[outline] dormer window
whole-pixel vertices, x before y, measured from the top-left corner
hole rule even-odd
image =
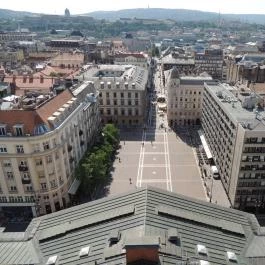
[[[6,125],[0,125],[0,136],[5,136],[6,134]]]
[[[50,141],[45,141],[47,142],[43,142],[43,149],[46,150],[50,149],[49,142]]]
[[[197,253],[203,255],[207,255],[207,249],[204,245],[198,244],[197,247]]]
[[[14,132],[16,136],[23,136],[23,125],[15,125],[14,128]]]
[[[235,253],[230,251],[227,251],[227,254],[226,252],[228,260],[232,262],[237,262],[237,257]]]

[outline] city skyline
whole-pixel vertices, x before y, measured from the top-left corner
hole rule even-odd
[[[165,0],[162,2],[159,0],[152,0],[154,1],[147,0],[128,2],[119,0],[113,1],[102,0],[98,2],[91,2],[86,8],[82,1],[78,0],[73,2],[74,1],[65,0],[63,6],[59,1],[58,3],[50,0],[46,0],[45,5],[46,6],[32,5],[32,1],[26,0],[22,2],[18,0],[12,0],[1,3],[1,9],[8,9],[18,11],[25,11],[37,13],[55,14],[60,15],[64,14],[65,7],[69,9],[71,14],[82,14],[97,11],[107,11],[124,9],[143,8],[160,8],[183,9],[188,9],[220,13],[247,14],[265,14],[265,2],[261,2],[260,0],[254,0],[250,2],[246,0],[237,0],[231,1],[227,0],[219,1],[203,0],[199,2],[194,0],[180,1],[175,1]]]

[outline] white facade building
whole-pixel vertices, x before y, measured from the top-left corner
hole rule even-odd
[[[8,206],[21,206],[32,207],[33,215],[45,214],[51,212],[67,207],[70,201],[70,193],[74,194],[78,186],[78,182],[73,179],[74,170],[79,160],[81,159],[87,148],[92,142],[95,135],[98,129],[100,120],[99,115],[97,96],[93,94],[86,95],[86,91],[91,91],[90,84],[86,83],[76,89],[72,92],[68,89],[56,96],[52,94],[46,95],[41,95],[36,98],[32,97],[23,97],[8,110],[0,111],[0,208],[3,209]]]
[[[204,89],[202,119],[202,125],[206,140],[215,161],[224,187],[233,207],[244,210],[255,212],[264,211],[265,193],[265,120],[264,103],[263,98],[252,93],[239,91],[233,87],[215,82],[207,82]]]
[[[213,48],[209,48],[207,49],[202,53],[195,53],[195,65],[197,69],[199,66],[199,71],[202,72],[206,72],[210,75],[215,79],[222,80],[223,76],[223,51],[221,48],[213,46]]]
[[[120,53],[114,55],[114,64],[117,65],[133,65],[147,69],[148,67],[148,56],[141,53]]]
[[[148,78],[148,72],[146,69],[130,65],[102,65],[98,66],[92,66],[84,73],[80,76],[80,80],[87,80],[93,82],[95,87],[99,93],[101,119],[103,123],[108,123],[112,122],[118,125],[133,125],[135,126],[144,124],[146,113],[146,98]]]
[[[167,108],[167,112],[168,124],[172,127],[179,125],[196,125],[200,124],[201,115],[202,107],[202,99],[204,83],[206,81],[212,80],[212,78],[208,76],[179,76],[178,71],[175,67],[168,76],[166,83],[166,87],[168,95]]]

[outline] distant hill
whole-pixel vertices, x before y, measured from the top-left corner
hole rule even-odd
[[[82,14],[97,19],[116,20],[120,18],[125,18],[154,19],[158,19],[162,20],[167,19],[171,19],[177,21],[199,21],[203,20],[212,21],[219,19],[219,15],[218,13],[184,9],[174,9],[152,8],[141,8],[137,9],[126,9],[115,11],[98,11]],[[265,24],[265,15],[261,14],[221,14],[221,19],[235,20],[239,20],[243,22]],[[26,16],[39,16],[40,14],[23,11],[16,11],[5,9],[0,9],[0,18],[22,18]]]
[[[174,9],[152,8],[142,8],[138,9],[127,9],[115,11],[97,11],[85,14],[86,15],[93,17],[97,19],[116,20],[120,18],[130,18],[153,19],[172,19],[178,21],[197,21],[206,20],[211,21],[216,20],[220,17],[218,13],[193,10],[183,9]],[[245,22],[263,24],[265,24],[265,15],[245,14],[221,14],[221,19],[238,20]]]
[[[34,16],[38,15],[38,14],[22,11],[16,11],[5,9],[0,9],[0,18],[4,19],[13,18],[22,18],[26,16]]]

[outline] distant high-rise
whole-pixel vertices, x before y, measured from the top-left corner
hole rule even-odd
[[[65,17],[70,17],[70,12],[68,8],[66,8],[65,11]]]

